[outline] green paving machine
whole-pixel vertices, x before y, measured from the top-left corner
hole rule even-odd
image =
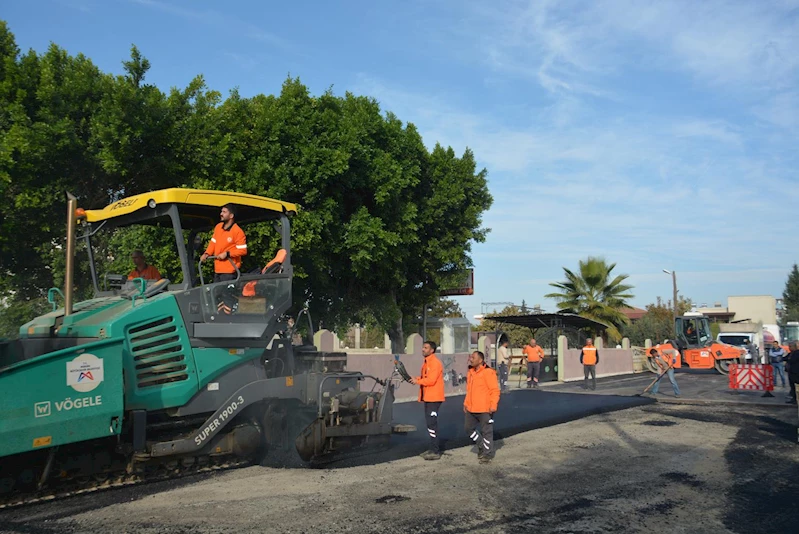
[[[413,431],[413,426],[392,424],[395,377],[372,377],[346,369],[346,354],[320,352],[309,340],[314,328],[306,308],[293,315],[290,219],[297,206],[264,197],[228,192],[172,188],[127,197],[98,210],[80,209],[74,196],[67,194],[66,287],[50,289],[48,296],[54,310],[21,326],[18,339],[0,342],[0,507],[155,478],[171,477],[271,458],[309,463],[325,463],[388,445],[392,433]],[[99,272],[93,240],[98,233],[136,225],[156,226],[174,237],[183,281],[153,280]],[[235,220],[246,233],[248,225],[261,224],[274,231],[279,245],[274,261],[245,273],[233,261],[234,279],[214,283],[203,275],[203,262],[198,259],[201,237],[220,221],[220,206],[235,205]],[[75,244],[83,242],[95,297],[74,303]],[[309,326],[303,341],[296,329],[301,321]]]

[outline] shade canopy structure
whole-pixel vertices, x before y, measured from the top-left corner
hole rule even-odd
[[[487,318],[500,324],[506,323],[528,328],[534,331],[543,328],[573,328],[577,329],[586,328],[590,328],[596,331],[602,331],[608,328],[606,324],[574,314],[564,313],[555,313],[551,314],[537,314],[506,316],[489,317]]]

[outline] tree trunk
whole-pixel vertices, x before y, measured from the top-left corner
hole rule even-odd
[[[398,318],[387,330],[391,343],[391,350],[393,354],[405,354],[405,344],[403,327],[402,314]]]

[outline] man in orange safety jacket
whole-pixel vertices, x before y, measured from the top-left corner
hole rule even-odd
[[[220,209],[220,222],[216,226],[210,242],[205,252],[201,257],[201,261],[205,261],[210,256],[215,256],[214,269],[214,283],[236,280],[236,270],[229,260],[232,259],[237,268],[241,269],[241,258],[247,254],[246,236],[242,230],[235,222],[235,207],[231,204],[226,204]]]
[[[580,354],[580,362],[584,367],[584,382],[583,389],[588,389],[588,377],[591,376],[592,380],[592,390],[596,390],[596,366],[599,362],[599,354],[597,348],[592,344],[592,339],[588,338]]]
[[[536,340],[531,338],[529,344],[524,347],[523,352],[527,359],[527,388],[538,388],[539,384],[540,365],[545,355],[543,349],[539,346],[537,344]]]
[[[469,358],[469,370],[467,376],[467,392],[464,402],[465,426],[466,432],[472,432],[470,436],[478,448],[478,459],[480,463],[489,463],[494,456],[493,439],[493,415],[497,410],[500,397],[500,390],[497,379],[496,371],[485,364],[484,354],[480,351],[474,351]]]
[[[424,359],[420,376],[413,378],[411,382],[420,386],[418,401],[424,403],[425,416],[427,424],[427,428],[430,438],[430,449],[421,455],[426,460],[438,460],[441,456],[438,435],[438,412],[442,403],[445,399],[443,368],[441,361],[435,355],[437,344],[431,341],[426,341],[423,345],[422,352]]]

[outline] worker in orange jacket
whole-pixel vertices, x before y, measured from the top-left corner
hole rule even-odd
[[[425,416],[427,424],[427,428],[430,438],[430,449],[421,455],[426,460],[438,460],[441,456],[438,435],[438,412],[442,403],[445,399],[444,385],[443,366],[441,362],[435,355],[437,344],[431,341],[426,341],[423,345],[422,352],[424,359],[420,376],[413,378],[412,383],[420,386],[419,396],[418,400],[424,404]]]
[[[592,380],[591,390],[596,390],[596,366],[599,362],[599,354],[597,349],[593,344],[592,339],[588,338],[585,345],[582,349],[580,355],[580,362],[584,367],[584,382],[583,389],[588,389],[588,379],[590,374]]]
[[[236,209],[230,202],[222,207],[220,213],[220,222],[216,226],[210,242],[205,252],[201,257],[201,261],[205,261],[210,256],[215,256],[214,269],[214,283],[236,280],[236,268],[241,268],[241,258],[247,254],[247,248],[246,237],[243,231],[235,222]],[[230,258],[236,266],[231,265]]]
[[[535,339],[531,337],[529,344],[524,347],[523,353],[527,359],[527,388],[538,388],[539,384],[540,365],[545,355],[544,351],[541,346],[538,346]]]
[[[478,448],[478,459],[480,463],[488,463],[494,458],[493,437],[493,415],[497,410],[500,397],[500,389],[498,384],[496,371],[486,365],[484,354],[480,351],[474,351],[469,358],[469,370],[467,376],[467,392],[464,402],[465,426],[466,432],[472,432],[470,436]]]

